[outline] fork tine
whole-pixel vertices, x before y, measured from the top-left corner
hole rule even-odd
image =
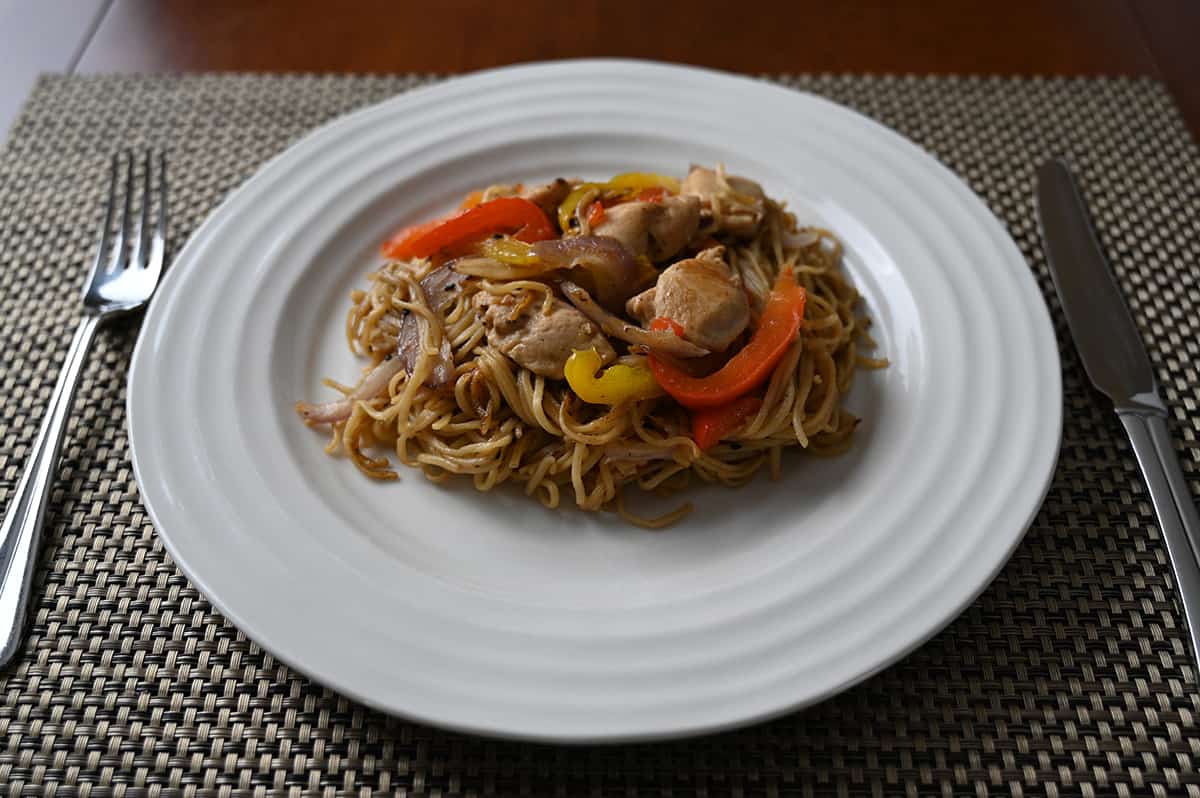
[[[83,286],[83,290],[86,294],[89,287],[104,267],[109,247],[109,232],[115,203],[118,181],[119,155],[114,153],[110,162],[110,176],[108,196],[100,228],[99,243],[87,278]]]
[[[158,204],[157,223],[151,244],[149,260],[146,266],[146,270],[151,276],[152,281],[157,281],[163,266],[167,228],[167,193],[168,189],[165,151],[159,151],[157,175],[158,187]],[[149,192],[150,184],[147,180],[146,207],[150,205]],[[146,162],[149,166],[149,155]]]
[[[149,224],[150,207],[152,203],[151,190],[151,157],[148,150],[143,159],[143,170],[140,208],[136,222],[133,243],[133,248],[128,268],[137,269],[145,268],[146,248]]]
[[[134,157],[132,151],[126,149],[125,153],[126,169],[122,216],[117,234],[111,245],[111,254],[107,269],[110,273],[115,271],[121,264],[125,256],[126,243],[130,235],[131,209],[131,204],[133,189],[133,169]]]

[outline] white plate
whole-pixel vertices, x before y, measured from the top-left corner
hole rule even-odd
[[[580,61],[500,69],[405,94],[319,129],[265,166],[206,221],[183,249],[148,313],[130,374],[129,413],[135,470],[145,503],[173,559],[213,604],[258,643],[309,676],[373,707],[444,726],[517,737],[573,741],[669,737],[741,724],[819,701],[891,663],[944,626],[979,593],[1005,562],[1037,510],[1052,473],[1060,434],[1060,377],[1055,339],[1039,291],[1014,243],[975,195],[935,160],[899,135],[834,103],[762,82],[694,69],[625,61]],[[324,434],[304,428],[290,409],[296,398],[323,398],[322,374],[351,380],[361,366],[347,354],[341,327],[351,287],[362,285],[381,240],[399,225],[432,216],[472,188],[497,182],[645,170],[682,174],[690,162],[718,162],[762,182],[769,194],[836,231],[847,244],[847,267],[865,297],[891,368],[859,379],[850,404],[866,417],[852,452],[839,459],[789,458],[781,482],[696,492],[697,513],[663,534],[627,528],[609,515],[546,510],[513,492],[479,495],[467,483],[442,488],[405,469],[398,483],[376,484],[322,451]]]

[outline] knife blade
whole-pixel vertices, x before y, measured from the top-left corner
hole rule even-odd
[[[1072,174],[1062,161],[1053,160],[1041,165],[1037,175],[1037,203],[1051,275],[1078,351],[1091,382],[1119,408],[1127,405],[1165,408],[1159,396],[1152,366],[1141,338],[1111,269],[1095,235],[1083,200]]]
[[[1148,488],[1167,548],[1192,644],[1193,656],[1200,659],[1200,516],[1170,440],[1165,405],[1160,396],[1149,356],[1092,225],[1083,197],[1069,168],[1059,159],[1043,163],[1037,171],[1036,204],[1049,270],[1080,357],[1091,383],[1110,399],[1128,435]]]

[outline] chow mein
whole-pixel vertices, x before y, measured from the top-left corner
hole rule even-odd
[[[613,510],[630,523],[657,529],[680,521],[692,508],[687,502],[645,518],[625,505],[629,490],[670,497],[686,490],[691,479],[739,487],[764,468],[777,479],[785,448],[827,456],[846,450],[859,420],[841,404],[857,368],[880,368],[887,362],[863,354],[873,346],[857,292],[841,269],[842,244],[830,230],[802,226],[753,180],[694,165],[684,178],[633,172],[597,182],[561,178],[542,186],[495,185],[467,196],[456,213],[400,231],[382,246],[386,261],[352,297],[345,330],[350,349],[369,363],[353,385],[324,381],[341,396],[331,402],[295,404],[305,423],[330,429],[329,453],[346,455],[368,478],[397,479],[387,452],[437,483],[461,474],[485,492],[511,482],[551,509],[571,500],[583,511]]]

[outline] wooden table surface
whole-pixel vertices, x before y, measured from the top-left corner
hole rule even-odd
[[[364,0],[0,0],[0,51],[10,63],[0,77],[0,131],[6,129],[37,72],[317,71],[322,72],[459,72],[508,63],[580,56],[626,56],[684,62],[743,72],[837,72],[1034,75],[1145,75],[1166,81],[1195,134],[1200,135],[1200,0],[924,0],[920,2],[816,2],[769,0],[744,5],[676,0],[592,0],[499,2]]]

